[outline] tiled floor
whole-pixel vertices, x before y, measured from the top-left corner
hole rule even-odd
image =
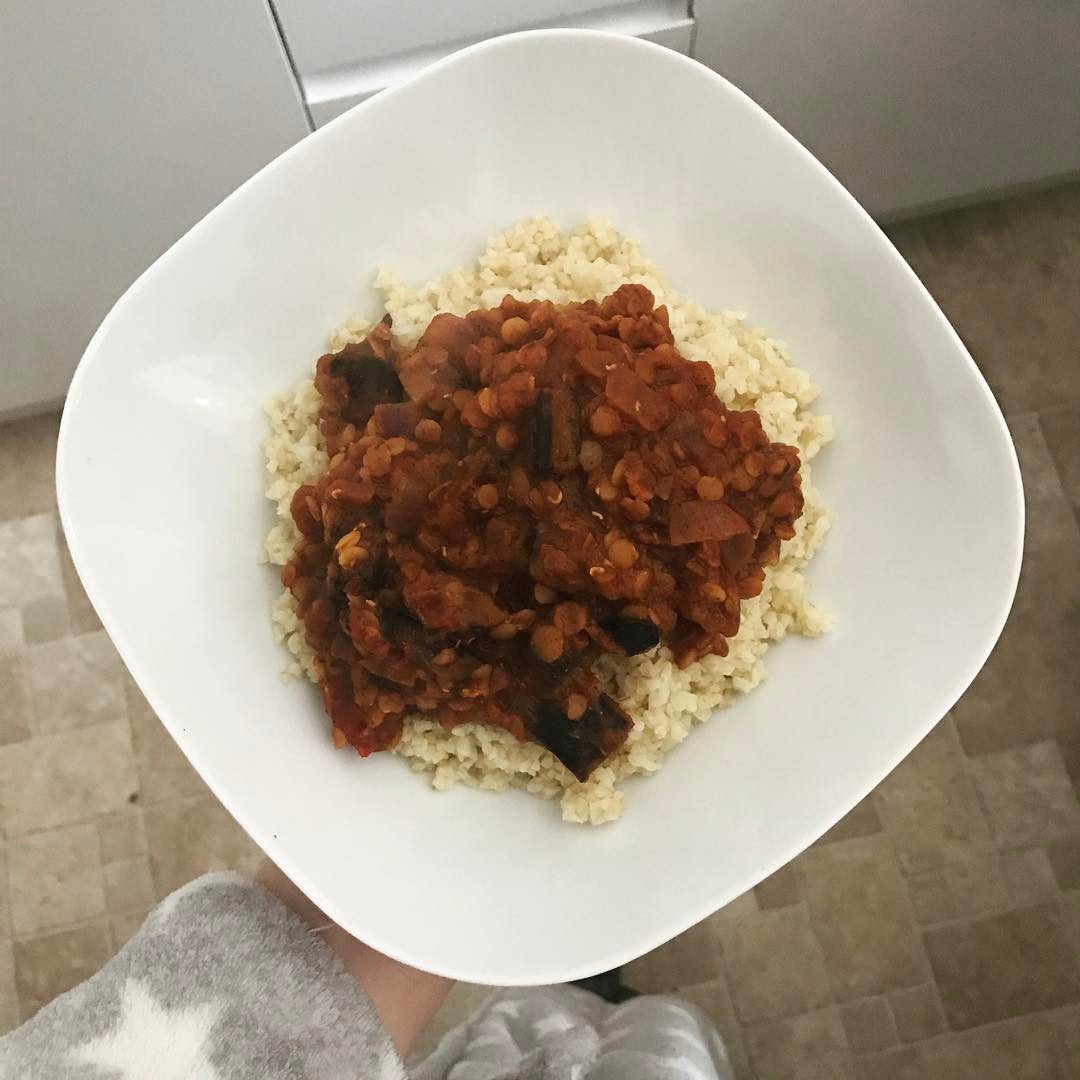
[[[1030,515],[1025,569],[1009,627],[986,669],[957,707],[883,785],[807,853],[700,926],[631,966],[627,976],[643,990],[678,990],[716,1018],[743,1078],[1059,1080],[1080,1076],[1080,347],[1080,184],[896,227],[893,238],[955,323],[1003,404],[1020,453]],[[80,590],[57,529],[51,478],[55,417],[0,427],[0,1032],[94,970],[129,936],[153,901],[207,867],[251,866],[258,854],[185,763],[126,674]],[[443,1014],[444,1023],[467,1007],[477,991],[461,987]]]

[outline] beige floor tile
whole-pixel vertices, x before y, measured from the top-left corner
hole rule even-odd
[[[906,883],[915,919],[921,925],[925,926],[953,919],[959,914],[956,902],[942,870],[934,870],[908,877]]]
[[[1050,453],[1056,465],[1064,492],[1076,512],[1080,515],[1080,405],[1043,413],[1039,418]]]
[[[126,714],[122,663],[104,630],[75,637],[68,637],[29,648],[27,661],[34,706],[34,727],[36,732],[46,734],[68,730],[72,728],[122,719]]]
[[[1040,261],[1055,261],[1066,257],[1075,249],[1077,228],[1080,223],[1080,184],[1064,184],[1053,187],[926,216],[887,229],[890,235],[899,231],[905,254],[914,240],[922,242],[914,252],[919,270],[978,268],[989,261],[1007,262],[1022,257]]]
[[[48,415],[7,422],[0,426],[0,521],[48,511],[55,507],[54,466],[56,437],[59,427],[59,414],[52,412]]]
[[[8,1033],[18,1027],[20,1023],[19,1009],[17,1000],[8,1002],[0,1002],[0,1037]]]
[[[1000,858],[996,854],[991,853],[958,860],[945,867],[943,871],[944,880],[954,899],[958,916],[969,917],[998,909],[1007,905],[1009,901],[1007,885],[1002,871]]]
[[[920,1049],[908,1046],[887,1050],[856,1059],[855,1066],[857,1080],[938,1080],[926,1072],[926,1067]],[[959,1080],[961,1078],[950,1076],[947,1080]],[[945,1076],[939,1080],[946,1080]]]
[[[956,860],[943,868],[908,877],[906,882],[916,920],[920,925],[927,926],[965,917],[970,917],[999,909],[1009,904],[1009,895],[999,856],[994,852]]]
[[[1068,1076],[1080,1078],[1080,1007],[1075,1005],[1043,1013],[1042,1018],[1058,1033],[1071,1066]]]
[[[1026,508],[1025,549],[1029,552],[1050,548],[1062,543],[1080,543],[1080,532],[1055,462],[1047,443],[1038,414],[1027,413],[1010,418],[1009,425],[1018,456],[1022,475]]]
[[[859,803],[846,815],[816,841],[816,845],[825,845],[836,842],[874,834],[880,832],[882,827],[873,798],[869,796]]]
[[[851,1058],[843,1028],[836,1008],[828,1008],[790,1018],[767,1021],[746,1028],[745,1033],[751,1061],[760,1080],[846,1080],[854,1076]]]
[[[21,655],[25,650],[25,640],[23,635],[21,611],[16,607],[0,608],[0,659]]]
[[[953,710],[964,751],[969,754],[984,754],[1043,739],[1077,726],[1077,703],[1080,699],[1080,667],[1074,660],[1080,653],[1080,620],[1073,615],[1080,607],[1080,544],[1071,542],[1026,553],[1015,603],[1004,632],[986,665]]]
[[[880,993],[888,989],[919,984],[929,978],[925,958],[913,923],[905,887],[890,847],[879,837],[867,837],[810,849],[800,860],[814,928],[821,943],[837,1000],[847,1001]]]
[[[958,1034],[927,1041],[921,1048],[925,1071],[921,1075],[928,1078],[946,1078],[950,1080],[1076,1080],[1067,1040],[1050,1015],[1035,1015],[999,1023],[991,1024]]]
[[[990,838],[988,826],[971,782],[965,772],[963,756],[950,720],[947,716],[875,791],[875,803],[881,820],[893,843],[905,872],[910,873],[933,869],[985,847]]]
[[[1015,247],[1039,253],[1062,250],[1072,255],[1074,262],[1080,257],[1080,183],[1072,182],[1018,195],[1000,202],[1006,214],[1005,226]]]
[[[141,806],[131,805],[98,819],[96,823],[99,839],[103,864],[116,862],[146,854],[148,850],[142,811]]]
[[[1012,239],[1008,229],[1005,208],[997,203],[987,203],[934,214],[888,226],[887,232],[918,274],[925,276],[934,272],[976,270],[996,255],[999,247]]]
[[[62,592],[62,576],[55,534],[55,519],[53,514],[41,514],[35,516],[0,522],[0,608],[20,607],[41,598],[55,596]]]
[[[107,922],[103,920],[85,926],[16,942],[14,948],[15,975],[22,1019],[27,1019],[58,995],[83,982],[102,967],[112,955],[111,935]]]
[[[695,1005],[703,1011],[713,1023],[723,1040],[728,1057],[736,1075],[736,1080],[754,1080],[754,1073],[747,1053],[742,1028],[735,1016],[734,1008],[726,980],[722,977],[692,986],[682,987],[676,990],[677,996]]]
[[[144,806],[175,798],[207,793],[208,789],[157,717],[130,676],[126,674],[124,685],[140,782],[141,802]]]
[[[926,931],[924,938],[949,1025],[956,1031],[1016,1016],[1080,1001],[1080,978],[1057,904],[1047,904]]]
[[[21,741],[29,737],[32,723],[32,706],[25,660],[21,657],[0,658],[0,745]]]
[[[2,822],[9,837],[86,820],[122,808],[138,790],[128,728],[125,720],[53,735],[44,735],[0,748],[0,809],[3,813]]]
[[[625,967],[624,974],[626,983],[645,993],[660,993],[672,991],[679,986],[707,982],[722,973],[722,963],[715,928],[706,920]]]
[[[157,897],[161,898],[181,885],[210,870],[235,869],[252,874],[262,860],[261,853],[247,835],[211,794],[163,802],[145,809],[145,820],[151,866]]]
[[[926,218],[917,218],[885,225],[884,230],[892,243],[918,276],[933,268],[933,261],[922,231]]]
[[[839,1007],[839,1012],[850,1049],[856,1056],[880,1051],[895,1045],[898,1041],[896,1025],[887,1000],[884,995],[855,1001]]]
[[[152,909],[150,906],[144,909],[124,914],[111,916],[109,921],[114,948],[118,951],[124,947],[141,927]]]
[[[828,1005],[833,997],[823,957],[804,906],[796,906],[760,912],[734,920],[720,928],[719,934],[728,981],[738,1018],[744,1024],[801,1013]]]
[[[13,942],[0,939],[0,1037],[15,1028],[19,1022],[18,997],[15,984]]]
[[[1068,939],[1079,964],[1080,964],[1080,891],[1073,891],[1064,895],[1061,902],[1061,911],[1064,928]]]
[[[64,590],[67,601],[71,632],[75,634],[89,633],[101,629],[101,624],[83,588],[73,563],[61,530],[57,528],[57,539]]]
[[[13,928],[16,935],[30,935],[102,915],[106,910],[97,830],[91,825],[80,825],[31,834],[8,842],[9,890]]]
[[[764,910],[787,907],[797,903],[802,899],[801,884],[795,866],[791,862],[768,877],[753,890],[759,909]]]
[[[1060,754],[1078,800],[1080,800],[1080,723],[1066,730],[1059,732],[1055,740]]]
[[[1076,364],[1076,343],[1080,338],[1080,305],[1075,304],[1075,282],[1059,263],[1048,264],[1014,251],[1004,249],[995,260],[976,254],[974,259],[950,266],[940,266],[922,275],[925,283],[963,339],[1008,415],[1080,401],[1080,368]]]
[[[12,934],[9,899],[9,883],[7,869],[7,843],[3,837],[2,831],[0,831],[0,942],[10,938]]]
[[[1060,838],[1051,842],[1048,848],[1048,856],[1060,889],[1080,890],[1080,834]]]
[[[57,640],[66,636],[70,630],[66,597],[62,595],[38,598],[26,604],[22,610],[22,620],[24,641],[29,645],[36,645]]]
[[[892,991],[889,996],[889,1003],[899,1037],[905,1042],[921,1041],[941,1033],[947,1028],[937,986],[931,982],[921,986]]]
[[[1002,853],[1000,860],[1002,873],[1012,906],[1022,907],[1056,899],[1060,891],[1047,851],[1041,848],[1011,850]]]
[[[725,905],[706,920],[707,925],[715,928],[726,921],[739,918],[759,910],[753,889],[750,889]]]
[[[155,901],[155,892],[148,855],[141,855],[104,865],[102,870],[107,908],[112,915],[147,909]]]
[[[1057,746],[1050,742],[1043,742],[972,759],[971,768],[975,782],[987,811],[996,842],[1003,848],[1045,843],[1057,837],[1080,831],[1080,808]]]

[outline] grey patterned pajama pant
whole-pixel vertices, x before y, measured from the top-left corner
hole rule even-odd
[[[152,912],[143,928],[99,973],[41,1010],[33,1019],[0,1040],[0,1080],[292,1080],[665,1080],[734,1080],[722,1044],[708,1021],[691,1005],[669,997],[641,997],[616,1007],[573,987],[498,991],[465,1023],[447,1034],[428,1059],[408,1071],[381,1025],[371,1003],[322,940],[271,894],[233,874],[210,874],[175,892]]]

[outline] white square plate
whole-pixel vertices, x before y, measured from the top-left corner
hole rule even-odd
[[[503,37],[466,50],[356,108],[265,167],[155,263],[114,307],[83,356],[64,413],[58,460],[60,509],[75,561],[95,608],[152,705],[216,794],[258,842],[332,918],[379,949],[422,968],[478,982],[528,985],[578,977],[629,960],[700,920],[793,857],[874,787],[949,709],[983,663],[1002,627],[1016,586],[1022,539],[1022,494],[1013,446],[988,388],[940,311],[870,218],[795,140],[723,78],[675,53],[631,39],[570,30]],[[295,383],[323,349],[328,330],[357,308],[378,311],[371,276],[385,262],[411,280],[428,279],[476,255],[487,235],[536,212],[571,225],[596,212],[639,240],[676,287],[711,308],[736,308],[791,345],[795,360],[825,388],[821,408],[834,414],[837,438],[815,467],[815,479],[838,520],[809,577],[815,597],[839,616],[835,631],[819,641],[790,640],[770,652],[767,683],[692,735],[656,777],[627,784],[627,810],[619,823],[599,829],[564,826],[552,806],[517,793],[496,796],[463,789],[437,795],[390,754],[365,760],[332,750],[318,695],[306,684],[283,685],[268,618],[275,576],[254,562],[272,513],[262,497],[263,400]]]

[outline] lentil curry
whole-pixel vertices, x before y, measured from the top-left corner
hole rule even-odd
[[[435,316],[413,350],[396,349],[388,317],[363,340],[319,359],[315,381],[329,466],[318,482],[297,489],[290,508],[301,538],[282,574],[317,657],[320,682],[336,745],[350,744],[362,755],[395,746],[408,712],[427,711],[449,727],[469,721],[493,725],[545,746],[581,780],[623,744],[632,722],[601,687],[592,665],[604,653],[632,655],[666,642],[680,667],[708,653],[724,655],[739,625],[740,600],[756,596],[803,509],[798,450],[766,438],[756,411],[727,409],[715,394],[711,366],[683,359],[674,346],[666,310],[643,285],[624,285],[606,299],[562,306],[505,298],[497,308]]]

